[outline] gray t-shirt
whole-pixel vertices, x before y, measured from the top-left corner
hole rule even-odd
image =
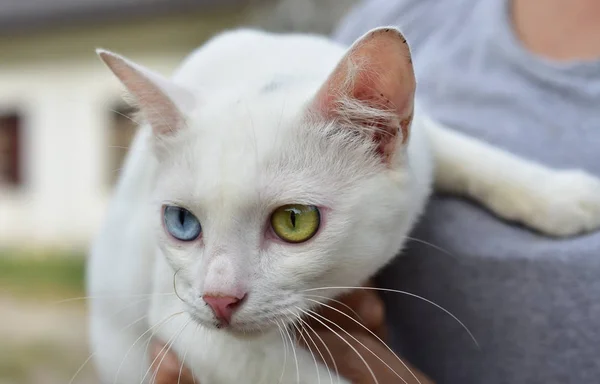
[[[468,326],[481,345],[479,351],[467,334],[452,318],[425,302],[398,294],[386,294],[393,346],[440,384],[553,383],[600,383],[600,232],[564,240],[552,240],[497,219],[484,209],[471,202],[449,196],[435,196],[413,236],[449,251],[453,256],[411,240],[408,249],[381,276],[380,285],[419,294],[447,308]],[[533,55],[521,45],[512,28],[508,0],[372,0],[359,5],[340,26],[334,35],[340,42],[349,43],[374,26],[397,25],[404,31],[413,52],[418,84],[417,98],[432,116],[445,124],[523,156],[560,168],[582,168],[600,176],[600,61],[558,63]]]

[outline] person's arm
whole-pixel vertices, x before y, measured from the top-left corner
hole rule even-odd
[[[468,3],[476,0],[363,0],[353,7],[349,13],[342,19],[332,34],[332,39],[345,45],[349,45],[369,30],[381,26],[394,26],[399,28],[407,39],[413,50],[421,45],[423,41],[441,28],[449,19],[461,17]]]

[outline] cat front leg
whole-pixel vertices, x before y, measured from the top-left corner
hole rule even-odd
[[[437,190],[469,197],[481,203],[501,218],[520,223],[548,235],[559,237],[575,235],[600,228],[600,180],[592,175],[581,170],[556,170],[525,159],[458,132],[449,129],[426,118],[421,121],[428,134],[435,164],[435,185]]]

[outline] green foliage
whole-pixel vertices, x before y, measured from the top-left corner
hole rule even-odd
[[[69,293],[84,293],[85,264],[85,256],[78,254],[56,253],[46,253],[39,255],[24,254],[17,252],[4,251],[0,253],[0,288],[14,294],[33,294],[37,296],[47,294],[51,295]]]

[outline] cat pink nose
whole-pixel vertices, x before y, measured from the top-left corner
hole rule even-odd
[[[242,301],[245,297],[245,295],[241,298],[230,296],[225,296],[203,295],[202,298],[210,307],[219,321],[226,324],[229,324],[233,314],[240,305]]]

